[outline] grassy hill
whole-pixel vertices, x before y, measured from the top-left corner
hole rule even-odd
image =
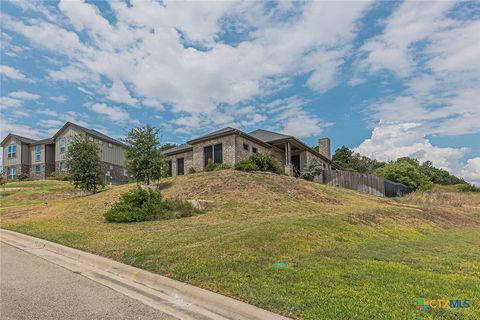
[[[6,191],[1,192],[1,227],[32,235],[105,256],[224,294],[294,318],[309,319],[452,319],[457,312],[459,319],[480,319],[480,194],[448,192],[417,193],[396,201],[282,176],[226,170],[165,179],[161,187],[164,197],[213,200],[214,206],[204,214],[184,219],[124,224],[104,223],[103,214],[119,196],[134,185],[116,186],[92,196],[77,196],[66,182],[27,182],[7,185]],[[416,309],[417,298],[434,299],[468,299],[473,307],[466,309],[436,309],[425,311]],[[287,262],[287,267],[275,266],[274,262]],[[63,192],[65,199],[58,197]],[[12,187],[29,189],[7,189]]]

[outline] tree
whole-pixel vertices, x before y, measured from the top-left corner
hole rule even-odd
[[[345,170],[358,172],[363,173],[373,173],[375,169],[376,169],[384,165],[384,162],[380,162],[375,159],[360,155],[359,153],[353,153],[355,152],[344,145],[336,150],[332,158],[333,162],[338,165]]]
[[[123,140],[126,144],[126,152],[127,168],[129,172],[134,175],[135,179],[139,182],[146,182],[148,185],[152,179],[160,179],[166,169],[166,165],[160,148],[158,136],[158,129],[147,124],[145,127],[132,128],[127,134],[127,138]]]
[[[321,174],[323,170],[323,165],[321,161],[315,158],[311,158],[307,163],[307,164],[300,174],[300,178],[311,181],[313,181],[315,177]]]
[[[97,144],[88,140],[87,136],[83,135],[76,135],[74,138],[68,148],[66,157],[68,168],[68,172],[76,189],[77,187],[85,191],[90,191],[94,193],[97,191],[99,186],[105,186],[102,180],[101,161],[99,154],[100,150]]]
[[[420,189],[427,189],[432,186],[432,184],[427,177],[419,170],[418,166],[415,166],[414,162],[405,160],[401,158],[396,161],[388,163],[381,167],[375,170],[375,174],[383,177],[392,181],[402,183],[410,187],[415,190]]]

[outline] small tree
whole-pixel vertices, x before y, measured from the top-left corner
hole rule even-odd
[[[100,150],[97,144],[91,141],[84,135],[76,135],[74,138],[68,148],[66,158],[68,166],[68,172],[76,189],[77,187],[85,191],[89,191],[95,193],[98,189],[99,186],[105,186],[102,180],[101,161],[99,153]]]
[[[323,170],[323,165],[321,161],[315,158],[311,159],[310,159],[305,167],[302,171],[300,175],[300,178],[311,181],[313,181],[315,177],[321,174]]]
[[[161,152],[158,136],[159,130],[147,124],[145,127],[139,128],[133,128],[127,133],[127,137],[124,141],[126,144],[126,150],[127,168],[130,173],[134,175],[135,179],[139,182],[146,182],[148,185],[152,179],[159,179],[163,175],[165,170],[168,170]]]

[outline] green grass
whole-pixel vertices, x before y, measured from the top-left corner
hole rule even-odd
[[[294,318],[311,319],[454,319],[456,312],[459,319],[480,319],[480,195],[467,193],[434,194],[418,193],[405,199],[389,200],[282,176],[227,170],[168,179],[164,182],[162,192],[167,197],[214,200],[214,206],[204,214],[184,219],[124,224],[105,223],[102,215],[121,194],[133,186],[118,186],[95,195],[57,200],[49,206],[39,203],[25,204],[29,199],[24,199],[20,208],[10,207],[2,211],[2,227],[14,230],[113,258],[117,260],[221,293]],[[434,299],[468,299],[473,307],[466,309],[436,309],[425,311],[416,309],[417,298]],[[19,199],[23,197],[20,190],[3,198],[2,202],[13,196]],[[287,262],[287,267],[275,267],[274,262]]]

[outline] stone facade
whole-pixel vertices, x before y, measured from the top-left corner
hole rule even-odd
[[[184,173],[187,174],[189,169],[193,167],[193,155],[192,151],[188,151],[184,152],[172,155],[165,158],[166,162],[171,161],[172,171],[172,176],[176,176],[178,172],[177,164],[177,160],[183,158],[184,160]]]
[[[18,164],[14,165],[9,165],[3,168],[3,177],[5,180],[9,180],[8,175],[9,168],[14,167],[16,167],[16,172],[17,178],[22,174],[26,173],[24,174],[30,175],[30,165],[21,164]]]
[[[223,159],[223,163],[233,166],[236,162],[236,145],[235,141],[236,135],[232,134],[230,135],[221,137],[197,143],[193,145],[193,167],[198,171],[202,171],[204,168],[204,147],[221,143],[222,145]]]
[[[105,184],[106,183],[110,183],[115,184],[126,183],[130,180],[129,179],[128,173],[124,169],[124,167],[117,165],[105,162],[102,162],[102,172]]]

